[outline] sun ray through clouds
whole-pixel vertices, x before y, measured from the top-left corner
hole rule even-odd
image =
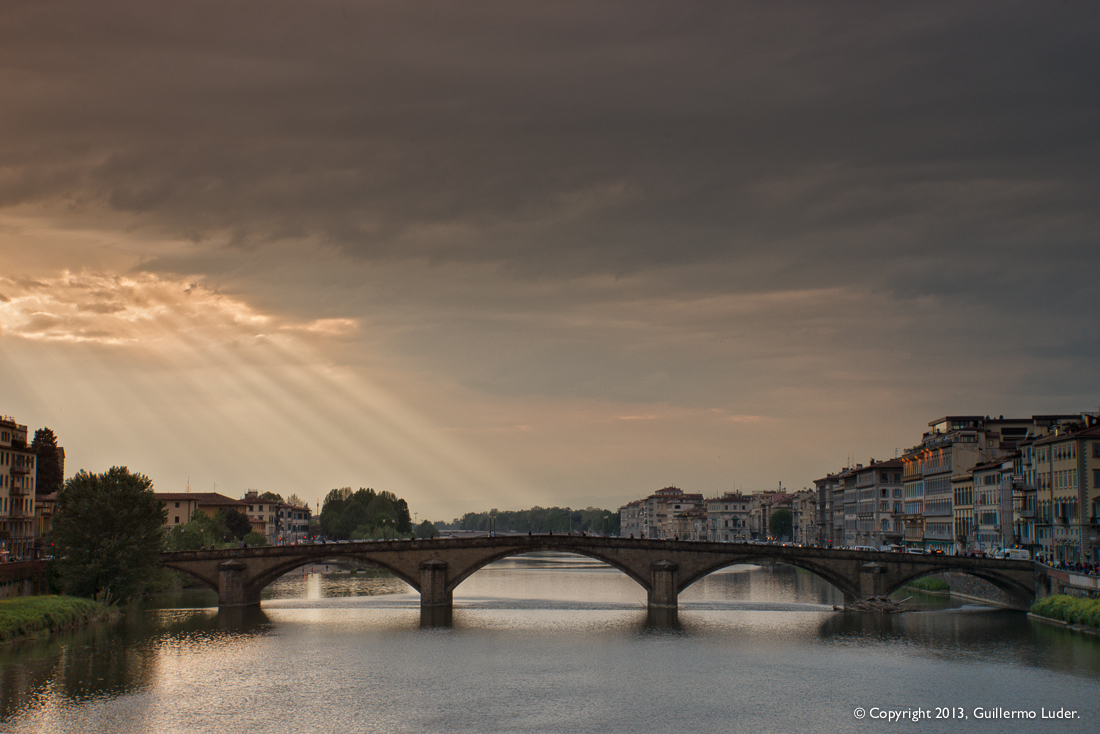
[[[522,484],[376,386],[353,366],[334,364],[325,354],[326,341],[356,325],[347,319],[300,323],[257,312],[243,301],[218,294],[200,286],[143,275],[128,277],[67,273],[60,277],[23,282],[3,281],[5,300],[0,303],[0,335],[9,347],[6,371],[19,375],[28,401],[40,404],[50,399],[34,376],[47,371],[52,394],[97,427],[100,441],[117,441],[118,463],[152,462],[174,484],[194,475],[229,485],[255,485],[317,498],[334,485],[373,485],[423,503],[446,502],[455,495],[497,503],[526,491]],[[18,344],[35,342],[34,358]]]

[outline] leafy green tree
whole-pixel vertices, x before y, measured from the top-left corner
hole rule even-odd
[[[387,491],[377,492],[371,488],[361,488],[353,492],[350,488],[333,489],[327,495],[320,514],[320,526],[324,534],[332,539],[399,537],[408,537],[412,532],[412,519],[406,501]]]
[[[239,509],[233,507],[223,510],[218,510],[221,514],[226,533],[231,539],[241,540],[253,530],[246,514],[242,513]]]
[[[224,539],[228,533],[225,523],[224,516],[220,511],[212,516],[196,508],[189,522],[173,527],[168,536],[166,547],[171,551],[197,550],[208,548],[212,545],[222,545]]]
[[[249,532],[243,539],[246,546],[251,547],[267,546],[268,542],[266,537],[264,534],[257,532]]]
[[[793,531],[793,515],[790,509],[781,508],[774,511],[770,516],[768,525],[770,536],[777,538],[788,538],[792,537]]]
[[[437,528],[429,521],[425,520],[417,526],[415,534],[419,538],[431,538],[438,537],[440,534]]]
[[[265,491],[260,495],[260,499],[272,502],[283,503],[284,501],[281,495],[270,491]]]
[[[63,471],[57,439],[52,430],[47,427],[36,430],[30,449],[36,456],[36,495],[48,495],[60,490],[64,482]]]
[[[495,529],[501,532],[509,532],[566,533],[570,531],[596,533],[603,535],[618,535],[620,530],[620,518],[618,512],[592,507],[579,510],[558,507],[546,508],[536,506],[527,510],[511,511],[492,510],[480,513],[470,512],[448,523],[435,523],[436,528],[487,531],[490,526],[490,518],[495,515]]]
[[[140,595],[160,564],[159,554],[164,544],[163,526],[168,510],[154,494],[151,480],[144,475],[131,473],[126,467],[114,467],[103,474],[92,474],[82,470],[68,480],[60,490],[50,538],[56,550],[56,562],[63,591],[68,594],[92,598],[104,594],[110,598],[125,599]]]

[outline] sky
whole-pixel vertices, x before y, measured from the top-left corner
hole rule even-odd
[[[158,491],[215,491],[238,498],[250,487],[320,502],[333,487],[371,487],[404,496],[419,519],[448,520],[466,511],[562,505],[614,508],[669,485],[706,495],[804,487],[850,463],[891,458],[918,442],[929,421],[950,414],[1023,416],[1100,410],[1100,6],[1093,2],[653,2],[645,0],[450,2],[283,0],[36,2],[0,0],[0,412],[32,428],[50,427],[67,451],[66,474],[121,465],[151,477]]]

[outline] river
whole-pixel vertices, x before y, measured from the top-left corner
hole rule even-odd
[[[916,594],[919,610],[898,615],[834,612],[843,599],[827,582],[788,566],[737,566],[703,579],[681,595],[677,627],[653,625],[646,615],[643,590],[623,574],[587,559],[562,554],[513,558],[484,568],[457,588],[451,628],[420,628],[419,597],[400,581],[376,573],[296,572],[269,586],[260,608],[219,614],[211,592],[182,593],[130,611],[117,623],[0,648],[0,732],[148,734],[286,732],[465,732],[611,733],[686,732],[1087,732],[1100,730],[1100,640],[1026,619],[1025,614]]]

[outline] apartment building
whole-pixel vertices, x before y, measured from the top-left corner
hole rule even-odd
[[[191,520],[196,511],[200,511],[212,518],[219,510],[236,509],[244,514],[246,503],[214,492],[204,492],[164,493],[158,492],[154,495],[163,503],[168,511],[164,526],[169,531],[177,526],[185,524]]]
[[[634,538],[643,537],[641,520],[643,500],[639,499],[628,503],[619,509],[620,517],[620,537]]]
[[[29,447],[27,426],[19,424],[11,417],[0,418],[0,560],[24,560],[33,558],[35,541],[36,479],[36,457]]]
[[[1012,547],[1016,543],[1013,534],[1012,487],[1012,458],[1004,457],[977,465],[972,470],[974,508],[973,513],[976,536],[976,549],[985,552],[1000,548]]]
[[[706,529],[706,539],[711,541],[730,542],[744,542],[748,540],[751,497],[737,493],[726,493],[720,497],[709,499],[705,501]]]
[[[246,513],[255,531],[265,535],[269,543],[276,544],[295,543],[309,534],[309,521],[311,513],[308,507],[300,507],[277,501],[263,498],[257,489],[248,489],[241,501],[246,507]]]
[[[823,546],[842,546],[842,537],[837,537],[835,532],[834,505],[836,494],[840,482],[838,474],[830,474],[814,481],[817,506],[817,517],[814,543]]]
[[[689,494],[678,488],[670,486],[659,490],[645,499],[635,501],[620,508],[620,535],[656,539],[671,539],[682,537],[681,533],[688,527],[693,528],[686,534],[698,536],[705,533],[706,519],[697,531],[687,517],[698,517],[690,514],[697,510],[705,510],[703,496],[699,494]]]
[[[816,492],[812,490],[802,490],[792,496],[790,506],[793,518],[793,527],[792,542],[808,545],[813,543],[816,532]]]
[[[283,503],[278,506],[276,511],[277,515],[276,522],[277,526],[280,530],[279,542],[286,543],[296,543],[308,536],[311,513],[308,507],[295,506],[288,503]]]
[[[903,463],[899,458],[879,462],[872,458],[867,466],[858,465],[853,473],[856,508],[855,525],[855,535],[849,545],[879,548],[885,545],[899,544],[902,539],[902,521],[903,517],[902,496],[903,491],[902,474]]]
[[[669,523],[673,539],[684,540],[707,540],[707,519],[706,510],[700,506],[695,508],[672,514]]]
[[[1084,427],[1059,427],[1048,435],[1038,439],[1033,443],[1038,543],[1050,559],[1067,563],[1100,561],[1098,534],[1100,530],[1100,426],[1094,416],[1086,416]]]

